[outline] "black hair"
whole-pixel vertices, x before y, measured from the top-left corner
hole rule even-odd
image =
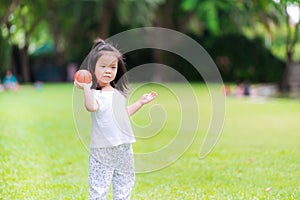
[[[118,64],[116,76],[114,80],[110,83],[111,86],[118,90],[123,94],[126,96],[128,91],[128,80],[126,75],[127,71],[123,56],[120,52],[120,51],[110,44],[99,38],[95,39],[91,50],[87,58],[85,59],[83,68],[85,68],[91,72],[92,76],[92,89],[96,89],[101,90],[101,88],[97,81],[97,79],[94,72],[95,70],[95,66],[98,60],[105,52],[109,51],[114,53],[118,60]]]

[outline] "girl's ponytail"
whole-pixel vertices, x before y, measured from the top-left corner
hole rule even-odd
[[[101,46],[100,47],[106,44],[105,41],[100,38],[96,38],[93,43],[92,49],[96,48],[97,46]]]

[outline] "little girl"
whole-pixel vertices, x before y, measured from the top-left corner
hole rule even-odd
[[[156,98],[157,94],[153,92],[144,95],[135,103],[127,107],[126,104],[126,97],[128,89],[128,84],[126,76],[126,67],[121,54],[116,48],[100,39],[96,39],[92,48],[89,54],[83,63],[82,67],[88,69],[94,78],[90,84],[80,83],[74,79],[74,85],[78,88],[83,90],[84,94],[84,102],[86,110],[91,112],[92,126],[90,150],[89,178],[90,192],[90,199],[106,199],[111,183],[112,183],[114,199],[130,199],[130,194],[133,187],[135,178],[134,169],[134,162],[132,148],[132,144],[135,140],[131,126],[129,117],[137,111],[144,105]]]

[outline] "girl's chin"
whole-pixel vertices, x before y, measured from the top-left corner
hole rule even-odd
[[[107,84],[111,82],[113,80],[106,78],[102,80],[101,79],[101,83],[103,83]]]

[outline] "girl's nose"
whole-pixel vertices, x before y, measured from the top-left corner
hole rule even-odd
[[[111,70],[109,66],[108,68],[106,68],[105,72],[107,73],[111,73]]]

